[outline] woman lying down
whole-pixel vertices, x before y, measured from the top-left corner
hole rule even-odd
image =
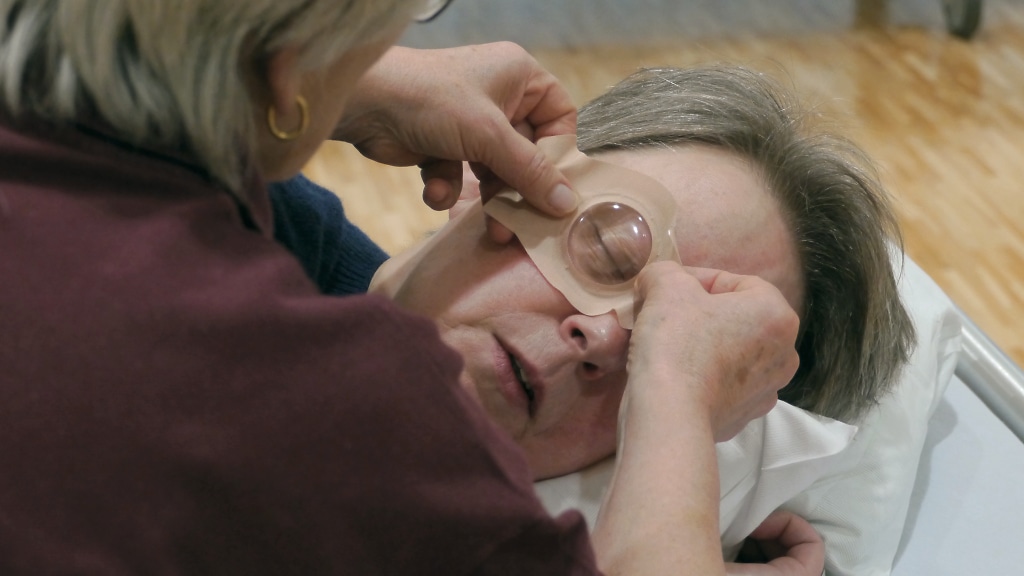
[[[721,529],[727,553],[734,553],[742,539],[770,512],[826,471],[817,468],[775,483],[774,494],[758,494],[750,476],[772,467],[763,458],[792,459],[794,449],[820,461],[842,450],[854,431],[840,422],[854,422],[891,387],[914,342],[914,329],[897,293],[890,248],[900,235],[887,199],[865,155],[840,137],[806,133],[792,103],[777,86],[758,73],[738,68],[650,69],[633,75],[580,110],[578,143],[564,137],[541,141],[583,197],[575,216],[558,221],[516,206],[515,194],[503,193],[483,207],[473,201],[434,236],[383,264],[370,289],[386,294],[406,308],[436,319],[443,339],[466,359],[462,383],[524,450],[536,480],[562,476],[605,460],[616,451],[616,418],[626,382],[632,308],[632,281],[643,267],[656,260],[675,259],[687,266],[758,276],[774,284],[800,317],[799,372],[779,396],[783,402],[762,422],[719,447],[723,505]],[[487,239],[481,209],[514,230],[520,242],[498,247]],[[765,434],[777,433],[774,449],[764,450]]]
[[[436,319],[442,338],[466,359],[461,383],[523,449],[535,480],[551,479],[585,469],[598,470],[568,502],[558,503],[559,485],[537,484],[552,508],[598,502],[611,466],[600,467],[615,453],[617,418],[625,387],[633,310],[633,281],[642,268],[658,260],[676,260],[701,275],[704,268],[760,277],[774,285],[800,317],[798,373],[781,393],[777,409],[718,447],[722,502],[720,527],[725,555],[734,557],[743,541],[773,510],[829,471],[830,459],[846,447],[856,428],[842,422],[855,422],[891,388],[914,343],[914,329],[897,293],[892,246],[900,244],[897,224],[868,159],[855,146],[836,136],[809,132],[787,94],[762,74],[740,68],[714,67],[693,69],[654,69],[637,72],[580,110],[578,139],[558,137],[540,141],[582,196],[576,215],[557,221],[518,206],[515,193],[501,193],[484,207],[467,192],[447,225],[424,242],[384,263],[370,287],[410,310]],[[482,210],[516,232],[519,242],[499,246],[488,239]]]

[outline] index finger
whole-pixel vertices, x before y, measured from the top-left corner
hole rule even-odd
[[[735,274],[721,270],[689,266],[683,266],[684,270],[697,279],[709,294],[722,294],[741,291],[753,288],[764,281],[755,276],[741,275]]]
[[[516,110],[510,119],[513,125],[525,120],[532,128],[533,135],[532,140],[550,136],[575,134],[577,127],[577,110],[568,91],[564,87],[553,75],[544,70],[539,70],[531,80],[530,86]]]

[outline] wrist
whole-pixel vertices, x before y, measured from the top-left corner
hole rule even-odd
[[[718,478],[710,412],[700,394],[693,394],[698,384],[675,381],[660,383],[642,382],[653,385],[624,398],[620,418],[620,442],[614,475],[594,531],[594,543],[602,569],[608,574],[671,573],[683,565],[695,567],[696,573],[707,574],[722,573],[720,544],[718,540]],[[658,394],[671,396],[668,402]]]
[[[713,377],[700,371],[693,371],[686,374],[671,371],[639,370],[630,372],[629,383],[626,389],[628,403],[624,408],[630,412],[636,412],[645,418],[655,418],[676,419],[683,415],[696,422],[712,422],[715,402],[712,392],[715,388]]]
[[[346,103],[342,116],[331,135],[331,139],[357,144],[383,124],[380,119],[383,103],[394,103],[400,93],[396,89],[396,85],[400,84],[400,77],[403,65],[412,49],[400,47],[392,47],[360,78],[357,87]]]

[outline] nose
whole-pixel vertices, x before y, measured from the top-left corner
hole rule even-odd
[[[614,313],[608,313],[599,316],[573,315],[566,318],[559,327],[561,335],[578,353],[580,365],[578,370],[584,380],[594,380],[626,368],[630,332],[621,327]]]

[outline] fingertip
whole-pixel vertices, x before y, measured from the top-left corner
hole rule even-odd
[[[560,215],[565,215],[570,213],[575,210],[578,204],[578,197],[575,191],[571,189],[568,185],[560,182],[549,194],[546,200],[552,211]]]
[[[645,266],[640,272],[634,281],[634,290],[640,302],[645,301],[652,286],[654,272],[651,266]]]
[[[458,199],[462,190],[463,168],[461,162],[435,159],[430,159],[420,164],[420,175],[424,184],[423,195],[423,202],[435,210],[448,210]]]
[[[432,178],[425,181],[422,198],[425,204],[432,209],[440,211],[449,209],[458,200],[459,194],[457,189],[450,181],[439,178]]]
[[[488,215],[486,218],[486,225],[488,236],[495,242],[502,245],[507,244],[515,237],[512,231]]]
[[[683,268],[676,262],[668,260],[661,260],[650,263],[642,268],[640,272],[637,276],[636,282],[648,284],[654,281],[654,278],[676,273]]]
[[[515,190],[529,203],[542,212],[554,216],[567,216],[578,206],[578,196],[564,176],[536,144],[520,135],[510,128],[505,134],[512,133],[512,137],[503,139],[503,153],[488,163],[497,179]],[[481,190],[486,196],[487,192],[482,186]]]

